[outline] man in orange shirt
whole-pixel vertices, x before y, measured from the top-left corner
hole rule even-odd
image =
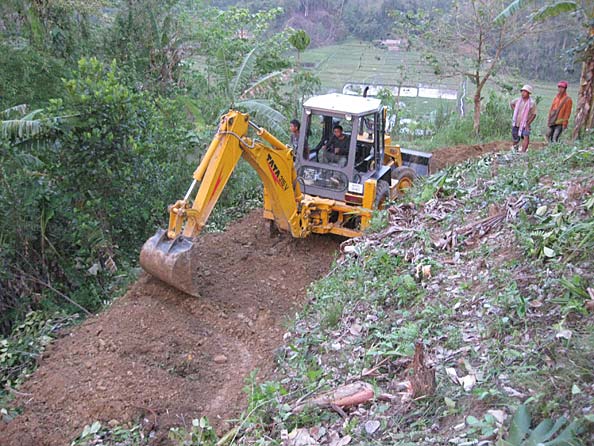
[[[560,136],[563,130],[567,128],[572,108],[572,101],[566,92],[568,85],[567,81],[560,81],[558,84],[558,93],[554,99],[551,106],[548,117],[548,129],[546,135],[549,142],[558,142]]]

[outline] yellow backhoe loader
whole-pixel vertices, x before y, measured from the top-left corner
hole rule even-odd
[[[253,123],[248,115],[232,109],[222,117],[216,134],[193,176],[193,181],[184,198],[169,207],[169,224],[167,230],[160,230],[144,244],[140,256],[140,264],[150,274],[191,295],[199,296],[199,285],[194,280],[196,275],[192,265],[192,252],[193,240],[203,228],[240,158],[244,158],[256,171],[264,186],[264,218],[280,231],[289,232],[293,237],[304,238],[313,233],[323,234],[330,233],[348,237],[359,236],[369,225],[373,210],[381,207],[386,200],[394,199],[412,184],[416,176],[428,174],[430,154],[402,149],[392,142],[386,131],[386,112],[379,99],[337,94],[329,94],[311,98],[304,103],[299,142],[296,148],[284,144],[266,130]],[[334,130],[340,124],[347,140],[348,154],[330,163],[323,154]],[[251,127],[255,136],[249,136]]]

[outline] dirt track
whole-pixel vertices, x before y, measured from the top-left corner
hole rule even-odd
[[[489,143],[470,145],[460,145],[438,149],[432,152],[431,166],[430,168],[432,174],[448,166],[459,163],[473,158],[477,158],[489,153],[504,151],[509,150],[511,146],[511,141],[498,141]],[[546,144],[542,142],[531,142],[528,150],[542,148]]]
[[[247,375],[256,368],[260,369],[260,377],[268,375],[273,367],[273,352],[282,342],[284,320],[304,303],[306,286],[323,275],[329,268],[340,239],[314,236],[302,241],[285,238],[270,238],[259,211],[255,211],[222,234],[207,234],[200,238],[201,256],[202,299],[192,298],[145,275],[106,311],[92,318],[54,342],[43,357],[39,368],[22,388],[18,402],[25,412],[8,424],[0,424],[0,446],[65,446],[88,424],[96,420],[125,422],[143,417],[157,433],[154,444],[166,443],[167,430],[171,425],[190,424],[193,417],[206,416],[221,430],[226,429],[225,420],[237,416],[245,405],[242,390]],[[466,159],[509,148],[509,141],[475,146],[460,146],[434,151],[432,172]]]
[[[169,426],[190,423],[193,418],[205,415],[220,429],[225,429],[224,420],[237,416],[245,405],[242,390],[247,375],[257,367],[265,377],[273,367],[273,350],[282,343],[283,321],[302,305],[307,285],[328,271],[340,238],[314,236],[307,239],[271,238],[258,210],[222,234],[205,234],[201,240],[201,246],[211,246],[201,255],[203,287],[200,300],[183,294],[146,275],[106,311],[90,319],[51,345],[34,376],[19,390],[26,394],[19,402],[24,406],[24,414],[5,426],[0,426],[0,444],[17,446],[68,445],[87,423],[95,421],[126,421],[146,417],[158,432],[156,443],[165,438]]]

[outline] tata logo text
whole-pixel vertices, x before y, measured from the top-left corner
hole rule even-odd
[[[288,185],[284,177],[281,175],[280,170],[273,159],[270,154],[267,154],[267,163],[269,167],[271,173],[276,184],[283,188],[284,192],[288,189]]]

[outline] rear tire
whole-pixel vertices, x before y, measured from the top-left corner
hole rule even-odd
[[[414,169],[407,167],[399,167],[391,171],[391,178],[397,181],[396,196],[402,196],[406,190],[410,188],[418,177]]]
[[[374,202],[374,209],[382,209],[387,201],[389,200],[389,192],[390,194],[389,186],[387,182],[383,180],[378,180],[376,187],[376,194]]]

